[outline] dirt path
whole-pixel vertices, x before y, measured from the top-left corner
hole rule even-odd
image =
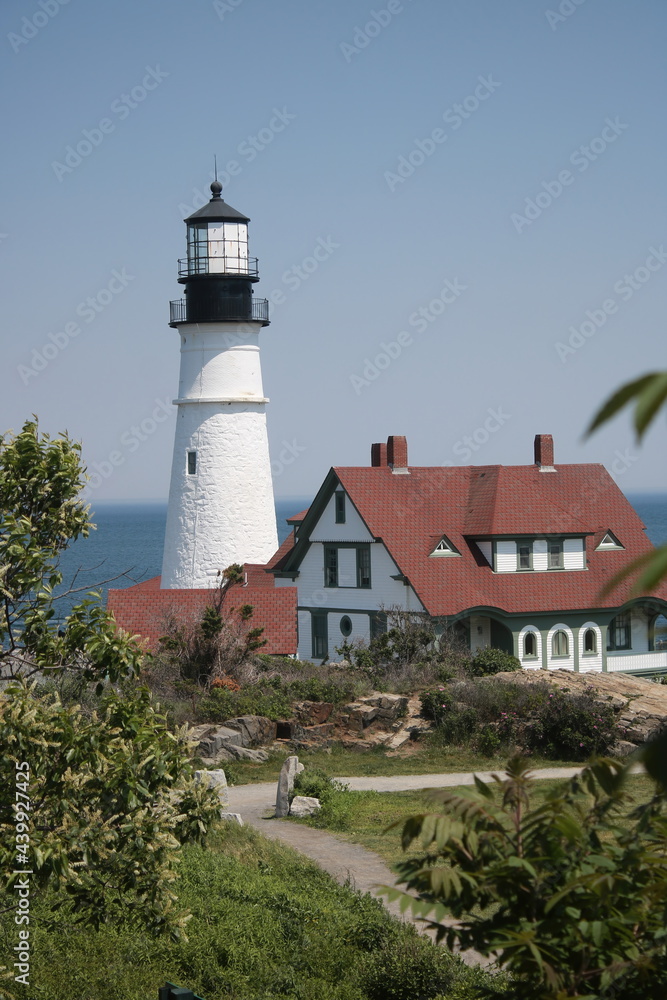
[[[356,890],[374,895],[378,885],[394,885],[395,877],[385,863],[374,853],[359,845],[340,840],[327,832],[291,822],[272,818],[275,806],[276,782],[229,787],[229,809],[242,815],[243,821],[268,837],[285,842],[317,863],[340,883],[348,881]],[[395,791],[474,784],[473,773],[456,773],[381,777],[352,777],[338,779],[354,790]],[[538,771],[540,778],[565,778],[576,774],[581,768],[545,768]],[[460,955],[468,964],[489,964],[487,959],[475,952],[465,952]],[[411,920],[411,916],[401,913],[397,902],[388,902],[383,898],[384,904],[391,913],[404,920]],[[492,772],[479,772],[478,776],[485,781],[489,780]]]

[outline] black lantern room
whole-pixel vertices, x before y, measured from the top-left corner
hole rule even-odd
[[[253,298],[252,284],[259,280],[257,258],[248,256],[248,218],[224,202],[221,196],[222,186],[216,179],[211,185],[212,198],[209,203],[185,219],[187,227],[187,257],[179,261],[179,283],[184,284],[185,299],[170,302],[170,326],[177,326],[182,323],[191,323],[253,321],[268,325],[268,300]]]

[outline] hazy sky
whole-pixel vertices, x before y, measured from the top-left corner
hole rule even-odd
[[[276,496],[313,495],[331,465],[367,465],[372,441],[407,434],[411,465],[531,463],[534,433],[553,433],[557,462],[603,462],[624,490],[666,489],[664,420],[635,448],[626,414],[584,444],[581,435],[597,405],[622,381],[665,366],[664,321],[667,305],[665,106],[667,11],[663,0],[501,0],[194,0],[5,0],[2,10],[4,144],[0,241],[4,282],[0,429],[17,428],[34,412],[46,432],[68,431],[83,442],[84,457],[95,479],[94,499],[167,497],[179,362],[178,334],[168,327],[168,300],[180,297],[176,261],[186,253],[184,217],[204,202],[216,152],[226,201],[250,217],[251,253],[260,259],[258,295],[273,298],[272,322],[260,338]]]

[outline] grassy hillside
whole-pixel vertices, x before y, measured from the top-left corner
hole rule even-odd
[[[323,871],[288,848],[266,840],[253,831],[230,824],[215,834],[209,848],[184,847],[178,884],[179,904],[192,910],[187,943],[154,938],[136,929],[107,928],[98,934],[67,921],[48,925],[36,907],[31,918],[34,946],[30,991],[11,988],[16,997],[36,1000],[153,1000],[166,979],[195,991],[206,1000],[412,1000],[416,997],[472,1000],[487,974],[466,968],[460,961],[416,934],[414,928],[392,919],[378,901],[338,885]],[[0,964],[12,966],[11,949],[16,935],[11,913],[1,916]]]

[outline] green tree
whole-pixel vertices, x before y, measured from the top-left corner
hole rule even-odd
[[[41,694],[36,682],[10,684],[0,696],[0,745],[4,747],[0,770],[0,909],[17,908],[13,872],[30,870],[31,897],[48,889],[48,903],[54,911],[64,910],[69,920],[96,927],[109,923],[130,923],[181,936],[189,915],[177,910],[174,889],[178,849],[183,842],[202,840],[221,809],[218,794],[194,783],[186,733],[169,733],[165,719],[151,706],[147,690],[106,691],[98,711],[86,716],[78,705],[63,705],[56,694]]]
[[[139,674],[142,652],[130,636],[117,631],[112,615],[100,606],[98,594],[92,594],[75,606],[63,622],[58,622],[54,606],[54,590],[63,582],[58,563],[60,553],[76,538],[87,537],[92,527],[88,509],[79,498],[86,480],[80,457],[80,445],[64,434],[52,440],[47,434],[39,435],[37,421],[27,421],[18,435],[5,434],[0,441],[0,674],[5,678],[29,677],[39,673],[68,670],[77,672],[84,681],[114,681]]]
[[[477,779],[475,788],[432,792],[439,811],[410,817],[403,825],[402,840],[405,849],[418,842],[422,852],[394,867],[408,891],[386,890],[390,898],[400,898],[449,944],[494,956],[498,963],[516,976],[511,995],[524,1000],[606,997],[614,985],[625,1000],[636,1000],[667,995],[667,813],[665,796],[659,789],[649,802],[632,811],[628,790],[628,767],[604,758],[588,765],[582,773],[550,792],[542,804],[533,805],[533,785],[525,759],[511,759],[504,780],[495,775],[496,788]]]

